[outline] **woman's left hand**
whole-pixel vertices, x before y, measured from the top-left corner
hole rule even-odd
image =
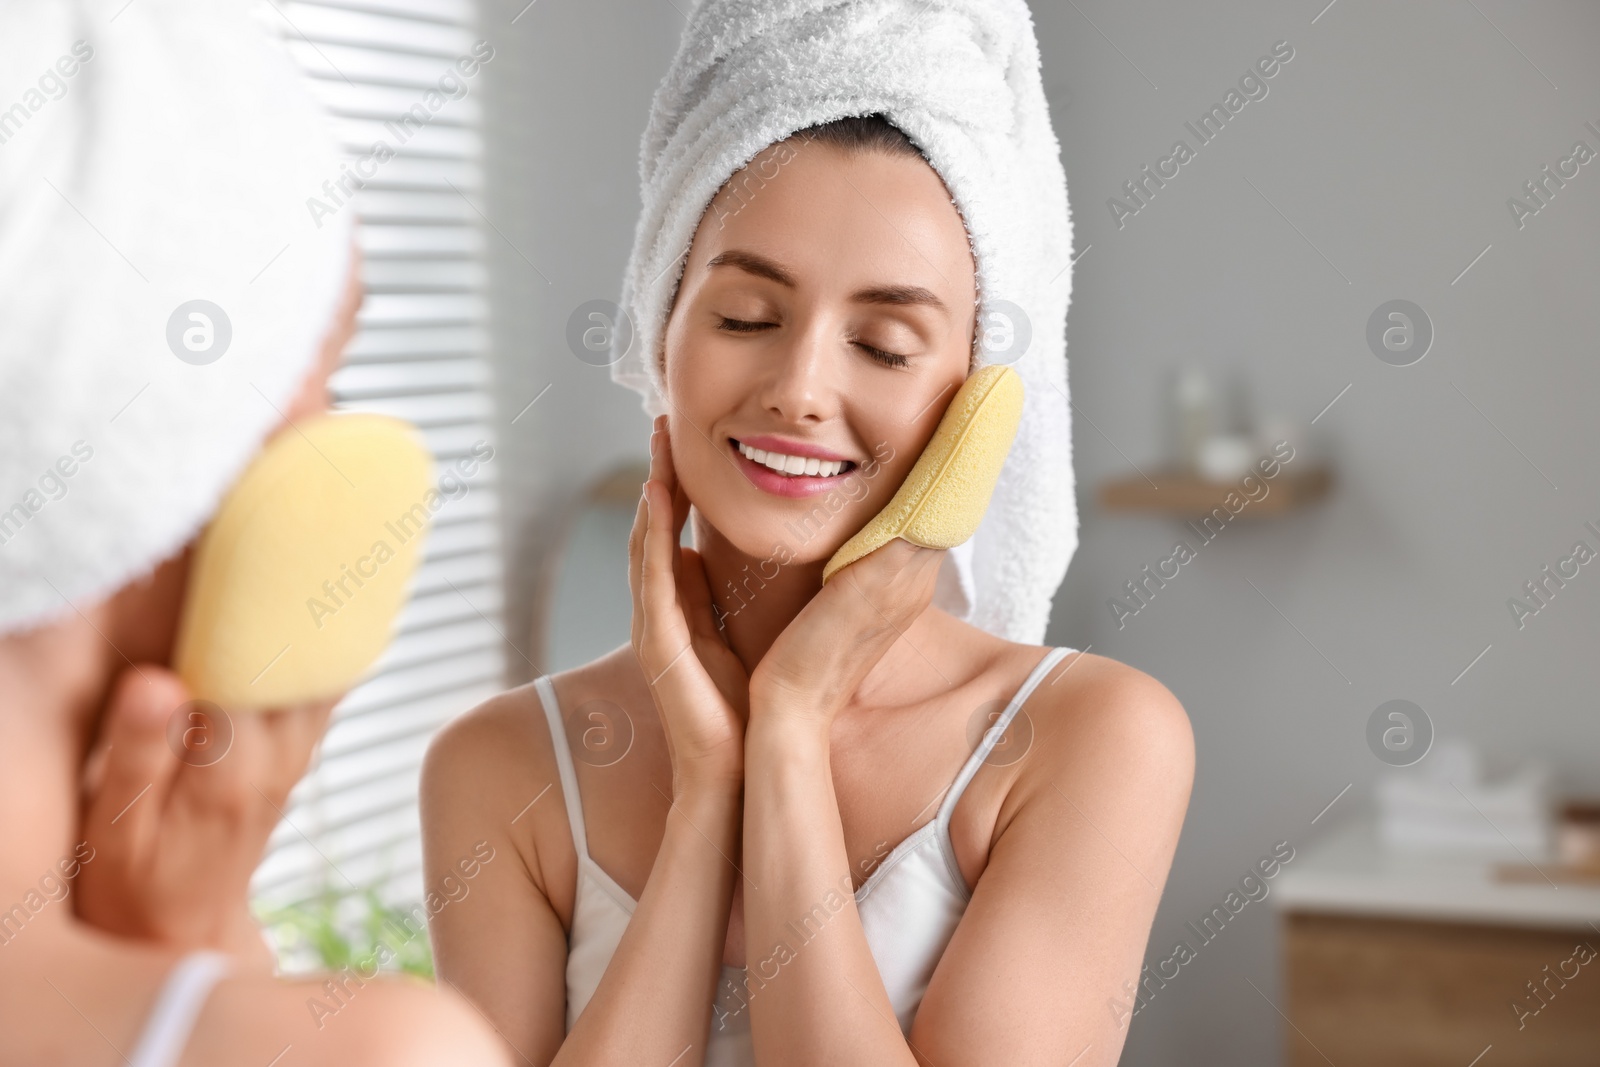
[[[930,605],[945,550],[928,549],[897,538],[837,572],[787,626],[757,665],[750,679],[751,726],[762,718],[794,717],[825,729],[890,647]]]
[[[191,695],[177,675],[158,665],[125,670],[115,681],[83,779],[81,839],[92,849],[93,862],[85,862],[73,894],[77,917],[104,932],[184,949],[209,948],[227,951],[248,965],[271,971],[276,961],[248,907],[249,885],[271,835],[327,726],[335,699],[227,716],[227,746],[219,756],[191,743],[196,735],[203,745],[217,745],[221,724],[191,714],[178,741],[168,732],[176,710],[189,704]]]

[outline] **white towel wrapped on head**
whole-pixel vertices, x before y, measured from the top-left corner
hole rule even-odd
[[[343,294],[350,263],[351,207],[317,224],[305,203],[340,175],[332,138],[289,56],[237,0],[138,0],[128,5],[86,5],[62,0],[6,0],[0,7],[0,632],[30,628],[82,610],[153,568],[193,537],[305,382]],[[174,314],[196,299],[220,307],[231,336],[221,349],[222,316]]]
[[[727,179],[767,147],[804,128],[849,116],[881,113],[915,142],[943,179],[965,220],[977,268],[980,331],[1027,331],[1032,338],[1020,359],[1008,340],[998,341],[996,361],[1014,363],[1028,393],[1018,434],[980,528],[971,541],[950,551],[934,604],[983,629],[1026,644],[1043,641],[1053,597],[1078,542],[1065,359],[1065,320],[1071,285],[1071,230],[1065,177],[1048,115],[1031,15],[1021,0],[703,0],[692,8],[676,58],[656,94],[641,146],[642,211],[624,281],[621,304],[634,323],[634,343],[612,366],[612,378],[641,393],[650,416],[664,413],[658,360],[668,313],[694,232],[711,200]],[[980,346],[979,365],[991,362],[989,349]]]

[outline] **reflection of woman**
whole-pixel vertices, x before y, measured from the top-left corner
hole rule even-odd
[[[283,982],[247,909],[247,883],[326,722],[331,701],[234,716],[231,748],[210,766],[180,760],[166,733],[190,698],[169,664],[193,544],[226,490],[266,438],[327,407],[327,380],[352,332],[360,296],[347,217],[317,231],[306,218],[303,198],[338,167],[291,63],[267,47],[238,5],[144,0],[115,11],[53,0],[17,0],[0,6],[0,64],[9,106],[15,78],[36,86],[19,90],[0,147],[0,944],[0,1063],[157,1067],[203,1063],[370,1064],[503,1063],[487,1029],[460,1001],[408,984],[339,979],[354,994],[333,1019],[319,1022],[306,1001],[326,997],[322,975]]]
[[[1126,1031],[1108,1003],[1128,997],[1182,822],[1192,774],[1192,743],[1183,709],[1154,679],[1102,658],[1036,644],[1073,538],[1059,523],[1071,482],[1030,483],[1016,463],[1063,473],[1065,398],[1049,386],[1061,379],[1063,298],[1043,286],[1068,260],[1065,202],[1025,6],[1017,2],[751,5],[707,1],[697,7],[644,139],[645,211],[625,292],[645,361],[616,371],[658,407],[650,469],[629,552],[635,616],[631,643],[590,664],[500,695],[453,725],[436,741],[424,773],[423,810],[430,880],[482,836],[525,861],[484,871],[471,897],[433,924],[439,973],[468,994],[529,1062],[818,1063],[1115,1063]],[[953,390],[992,350],[977,346],[975,304],[1004,294],[1031,317],[1035,346],[1017,359],[1031,405],[985,525],[972,545],[946,553],[895,541],[821,584],[824,561],[890,499],[932,434]],[[692,518],[696,549],[677,549],[679,530]]]

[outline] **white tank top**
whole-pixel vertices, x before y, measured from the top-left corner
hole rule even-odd
[[[934,969],[970,900],[949,834],[950,818],[962,793],[1027,698],[1069,648],[1052,648],[1034,669],[959,772],[935,816],[895,847],[854,895],[863,930],[903,1033],[908,1034]],[[589,855],[576,776],[554,688],[546,675],[535,680],[551,733],[579,868],[573,918],[568,937],[566,1032],[570,1031],[595,992],[637,904]],[[755,1067],[748,1003],[763,985],[758,972],[746,985],[746,969],[724,965],[714,1008],[705,1067]]]

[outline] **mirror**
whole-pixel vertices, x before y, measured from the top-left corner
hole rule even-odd
[[[626,568],[628,543],[643,483],[649,476],[648,464],[628,464],[598,478],[571,506],[560,525],[557,540],[546,558],[535,599],[530,646],[534,662],[551,675],[588,663],[630,639],[632,604]]]

